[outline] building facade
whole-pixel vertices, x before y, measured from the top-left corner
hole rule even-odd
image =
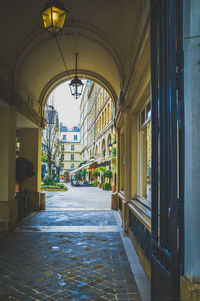
[[[64,125],[61,122],[60,127],[60,146],[59,150],[60,168],[60,175],[62,176],[67,174],[69,178],[69,173],[78,167],[81,161],[80,158],[80,153],[81,149],[80,142],[80,127],[78,126],[69,127]]]
[[[115,140],[115,130],[113,124],[114,117],[113,112],[113,103],[111,97],[107,91],[100,85],[96,83],[91,81],[87,81],[84,90],[80,105],[80,122],[81,144],[81,159],[82,163],[88,163],[96,160],[96,168],[100,166],[107,166],[106,168],[111,170],[113,166],[112,165],[112,152],[110,147]]]

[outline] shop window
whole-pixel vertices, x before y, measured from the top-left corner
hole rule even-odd
[[[152,142],[151,135],[151,111],[150,102],[148,102],[145,106],[141,112],[139,116],[139,120],[138,141],[138,162],[139,166],[138,171],[138,197],[139,197],[146,200],[151,201],[151,194],[152,190],[151,183],[151,170],[152,166],[151,161],[151,140]]]

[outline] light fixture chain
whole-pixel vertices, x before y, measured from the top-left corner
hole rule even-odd
[[[67,73],[69,77],[69,80],[71,80],[71,78],[69,72],[67,68],[67,66],[65,62],[64,57],[62,53],[61,48],[59,42],[57,38],[57,35],[55,38],[57,43],[60,54],[61,57],[64,65]]]

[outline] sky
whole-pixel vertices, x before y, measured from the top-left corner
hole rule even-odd
[[[49,103],[53,104],[55,108],[58,112],[59,118],[59,122],[63,122],[63,125],[70,125],[68,126],[78,125],[80,122],[80,106],[81,96],[77,99],[74,98],[71,94],[69,86],[69,82],[65,82],[57,87],[51,94],[49,98],[48,103]],[[53,96],[53,103],[51,103],[51,100]]]

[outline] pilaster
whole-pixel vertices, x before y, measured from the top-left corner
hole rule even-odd
[[[41,180],[41,153],[42,133],[42,129],[40,128],[23,128],[25,129],[20,129],[20,157],[22,157],[32,162],[35,174],[33,177],[29,178],[24,181],[23,187],[27,189],[31,192],[31,196],[34,201],[35,205],[35,209],[38,210],[40,209],[40,202]]]
[[[7,231],[15,225],[17,221],[17,211],[18,209],[17,202],[15,199],[15,176],[16,156],[15,152],[16,138],[16,111],[12,109],[8,108],[0,108],[0,129],[1,127],[0,136],[1,145],[0,158],[0,211],[0,231]]]

